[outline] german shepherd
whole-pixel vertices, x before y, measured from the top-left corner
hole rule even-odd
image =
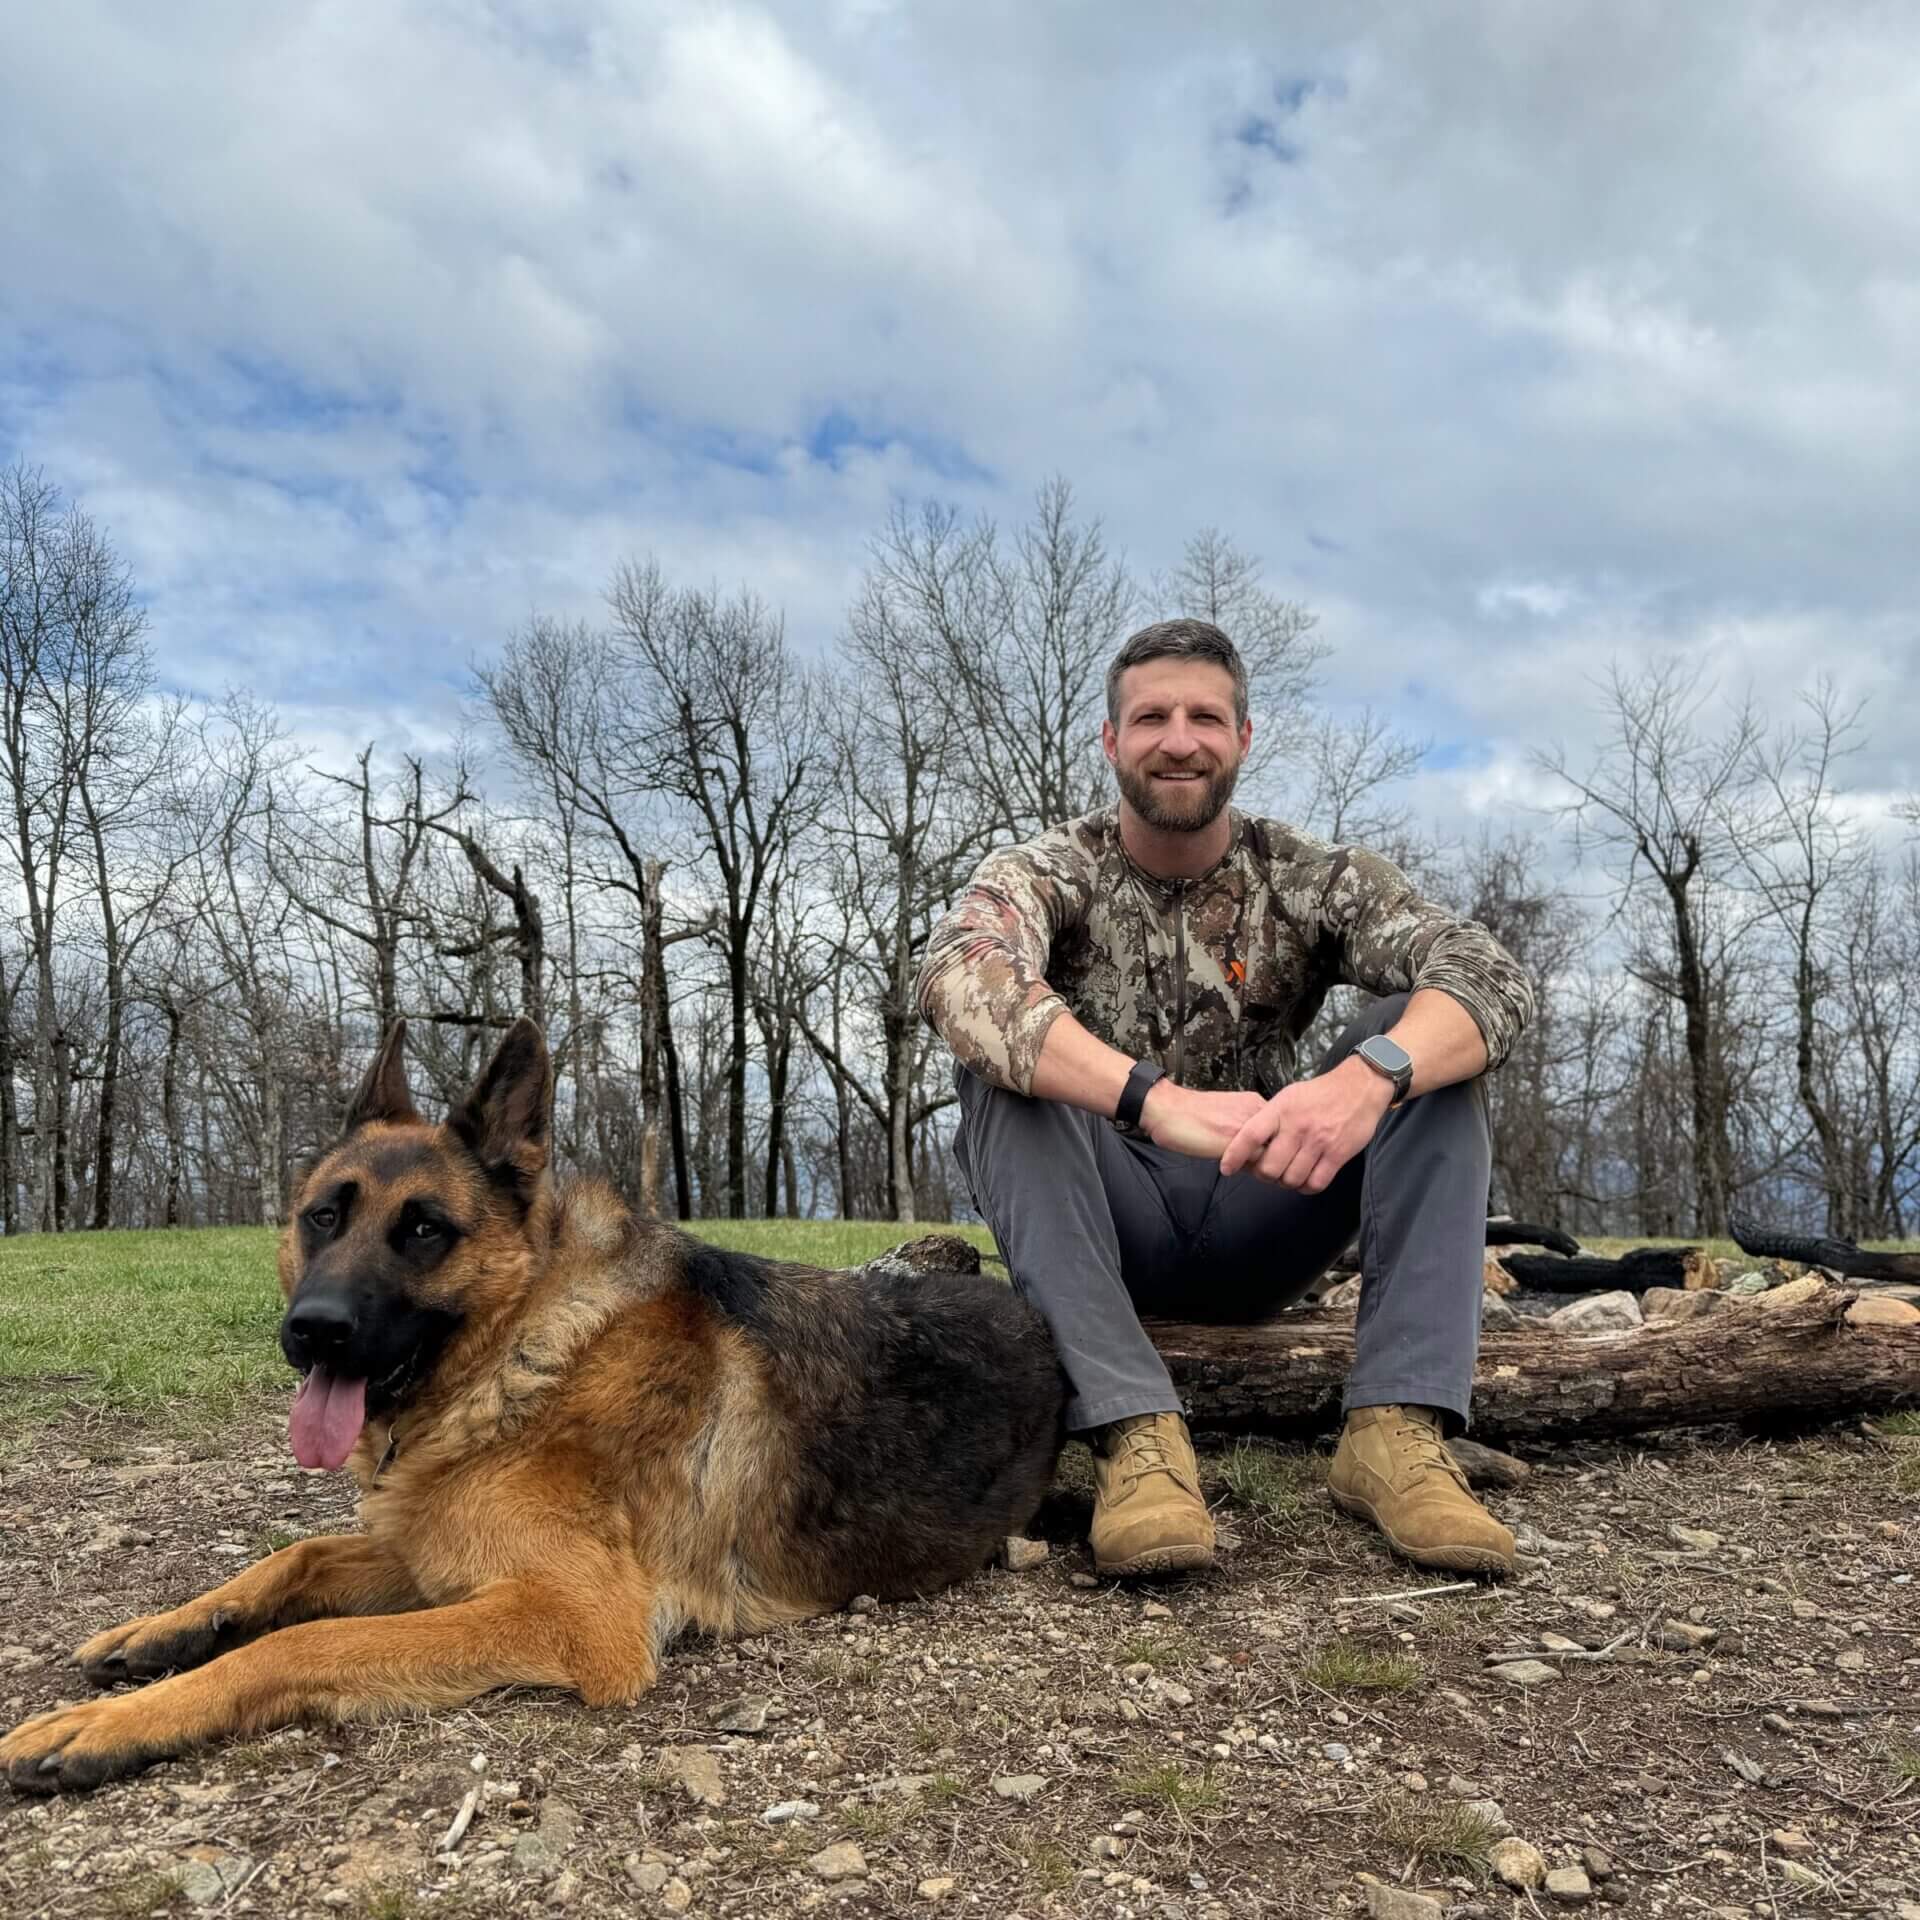
[[[305,1176],[279,1251],[283,1353],[304,1376],[291,1409],[290,1442],[302,1466],[353,1469],[365,1533],[297,1541],[195,1601],[95,1636],[73,1656],[90,1681],[155,1683],[35,1716],[0,1741],[0,1762],[17,1790],[85,1789],[222,1736],[462,1703],[507,1684],[570,1688],[590,1707],[636,1702],[679,1629],[746,1634],[836,1609],[857,1593],[920,1595],[973,1573],[1036,1512],[1057,1466],[1067,1389],[1042,1321],[1008,1289],[985,1278],[943,1275],[886,1283],[727,1253],[634,1218],[610,1188],[588,1179],[557,1188],[546,1170],[553,1069],[539,1028],[521,1019],[444,1125],[423,1122],[406,1087],[403,1021],[386,1035],[337,1144]]]

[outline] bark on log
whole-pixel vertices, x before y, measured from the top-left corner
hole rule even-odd
[[[1473,1433],[1483,1441],[1528,1443],[1763,1419],[1830,1418],[1920,1403],[1920,1327],[1846,1323],[1852,1291],[1833,1287],[1806,1301],[1769,1312],[1737,1307],[1701,1319],[1594,1337],[1535,1329],[1483,1335],[1474,1394]],[[1339,1429],[1341,1393],[1353,1360],[1352,1322],[1323,1315],[1291,1314],[1260,1327],[1219,1327],[1148,1321],[1147,1331],[1168,1365],[1197,1429],[1306,1438]]]
[[[1848,1241],[1821,1236],[1794,1235],[1763,1228],[1736,1214],[1729,1225],[1733,1238],[1742,1251],[1754,1256],[1786,1259],[1836,1272],[1851,1278],[1874,1281],[1920,1283],[1920,1254],[1888,1254],[1865,1250]]]

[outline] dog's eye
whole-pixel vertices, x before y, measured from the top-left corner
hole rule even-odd
[[[331,1230],[337,1219],[337,1211],[331,1207],[319,1207],[309,1211],[306,1217],[309,1223],[317,1230],[324,1233]]]
[[[417,1242],[429,1241],[440,1237],[444,1231],[439,1223],[423,1219],[415,1223],[411,1231],[411,1238]]]

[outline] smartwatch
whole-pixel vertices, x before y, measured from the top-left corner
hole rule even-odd
[[[1153,1086],[1165,1077],[1164,1070],[1150,1060],[1142,1060],[1133,1067],[1124,1086],[1113,1117],[1120,1124],[1131,1127],[1138,1127],[1146,1097]]]
[[[1392,1082],[1394,1089],[1393,1108],[1406,1101],[1413,1071],[1413,1062],[1406,1050],[1386,1036],[1376,1035],[1366,1038],[1355,1050],[1356,1055],[1373,1070]]]

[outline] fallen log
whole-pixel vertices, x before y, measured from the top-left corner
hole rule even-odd
[[[1473,1434],[1485,1442],[1523,1443],[1777,1419],[1838,1418],[1920,1404],[1920,1320],[1878,1318],[1912,1311],[1833,1286],[1802,1293],[1805,1281],[1686,1321],[1660,1321],[1620,1334],[1575,1336],[1542,1324],[1481,1336],[1474,1402]],[[1352,1318],[1317,1312],[1291,1312],[1260,1326],[1204,1326],[1148,1319],[1145,1323],[1199,1429],[1306,1439],[1337,1431],[1355,1341]],[[979,1251],[958,1235],[935,1235],[887,1251],[860,1270],[902,1280],[925,1271],[977,1272]]]
[[[1920,1402],[1920,1326],[1848,1322],[1851,1290],[1830,1288],[1771,1312],[1731,1305],[1724,1313],[1610,1335],[1580,1336],[1539,1328],[1483,1335],[1475,1384],[1473,1428],[1476,1438],[1502,1444],[1619,1436],[1656,1429],[1881,1412]],[[1258,1327],[1221,1327],[1150,1321],[1145,1324],[1199,1430],[1307,1438],[1339,1429],[1341,1393],[1353,1361],[1353,1323],[1333,1316],[1292,1314]]]
[[[1735,1213],[1730,1220],[1731,1235],[1742,1251],[1754,1256],[1792,1260],[1808,1266],[1821,1267],[1850,1278],[1880,1282],[1920,1283],[1920,1254],[1891,1254],[1862,1249],[1852,1242],[1824,1236],[1803,1236],[1766,1229]]]

